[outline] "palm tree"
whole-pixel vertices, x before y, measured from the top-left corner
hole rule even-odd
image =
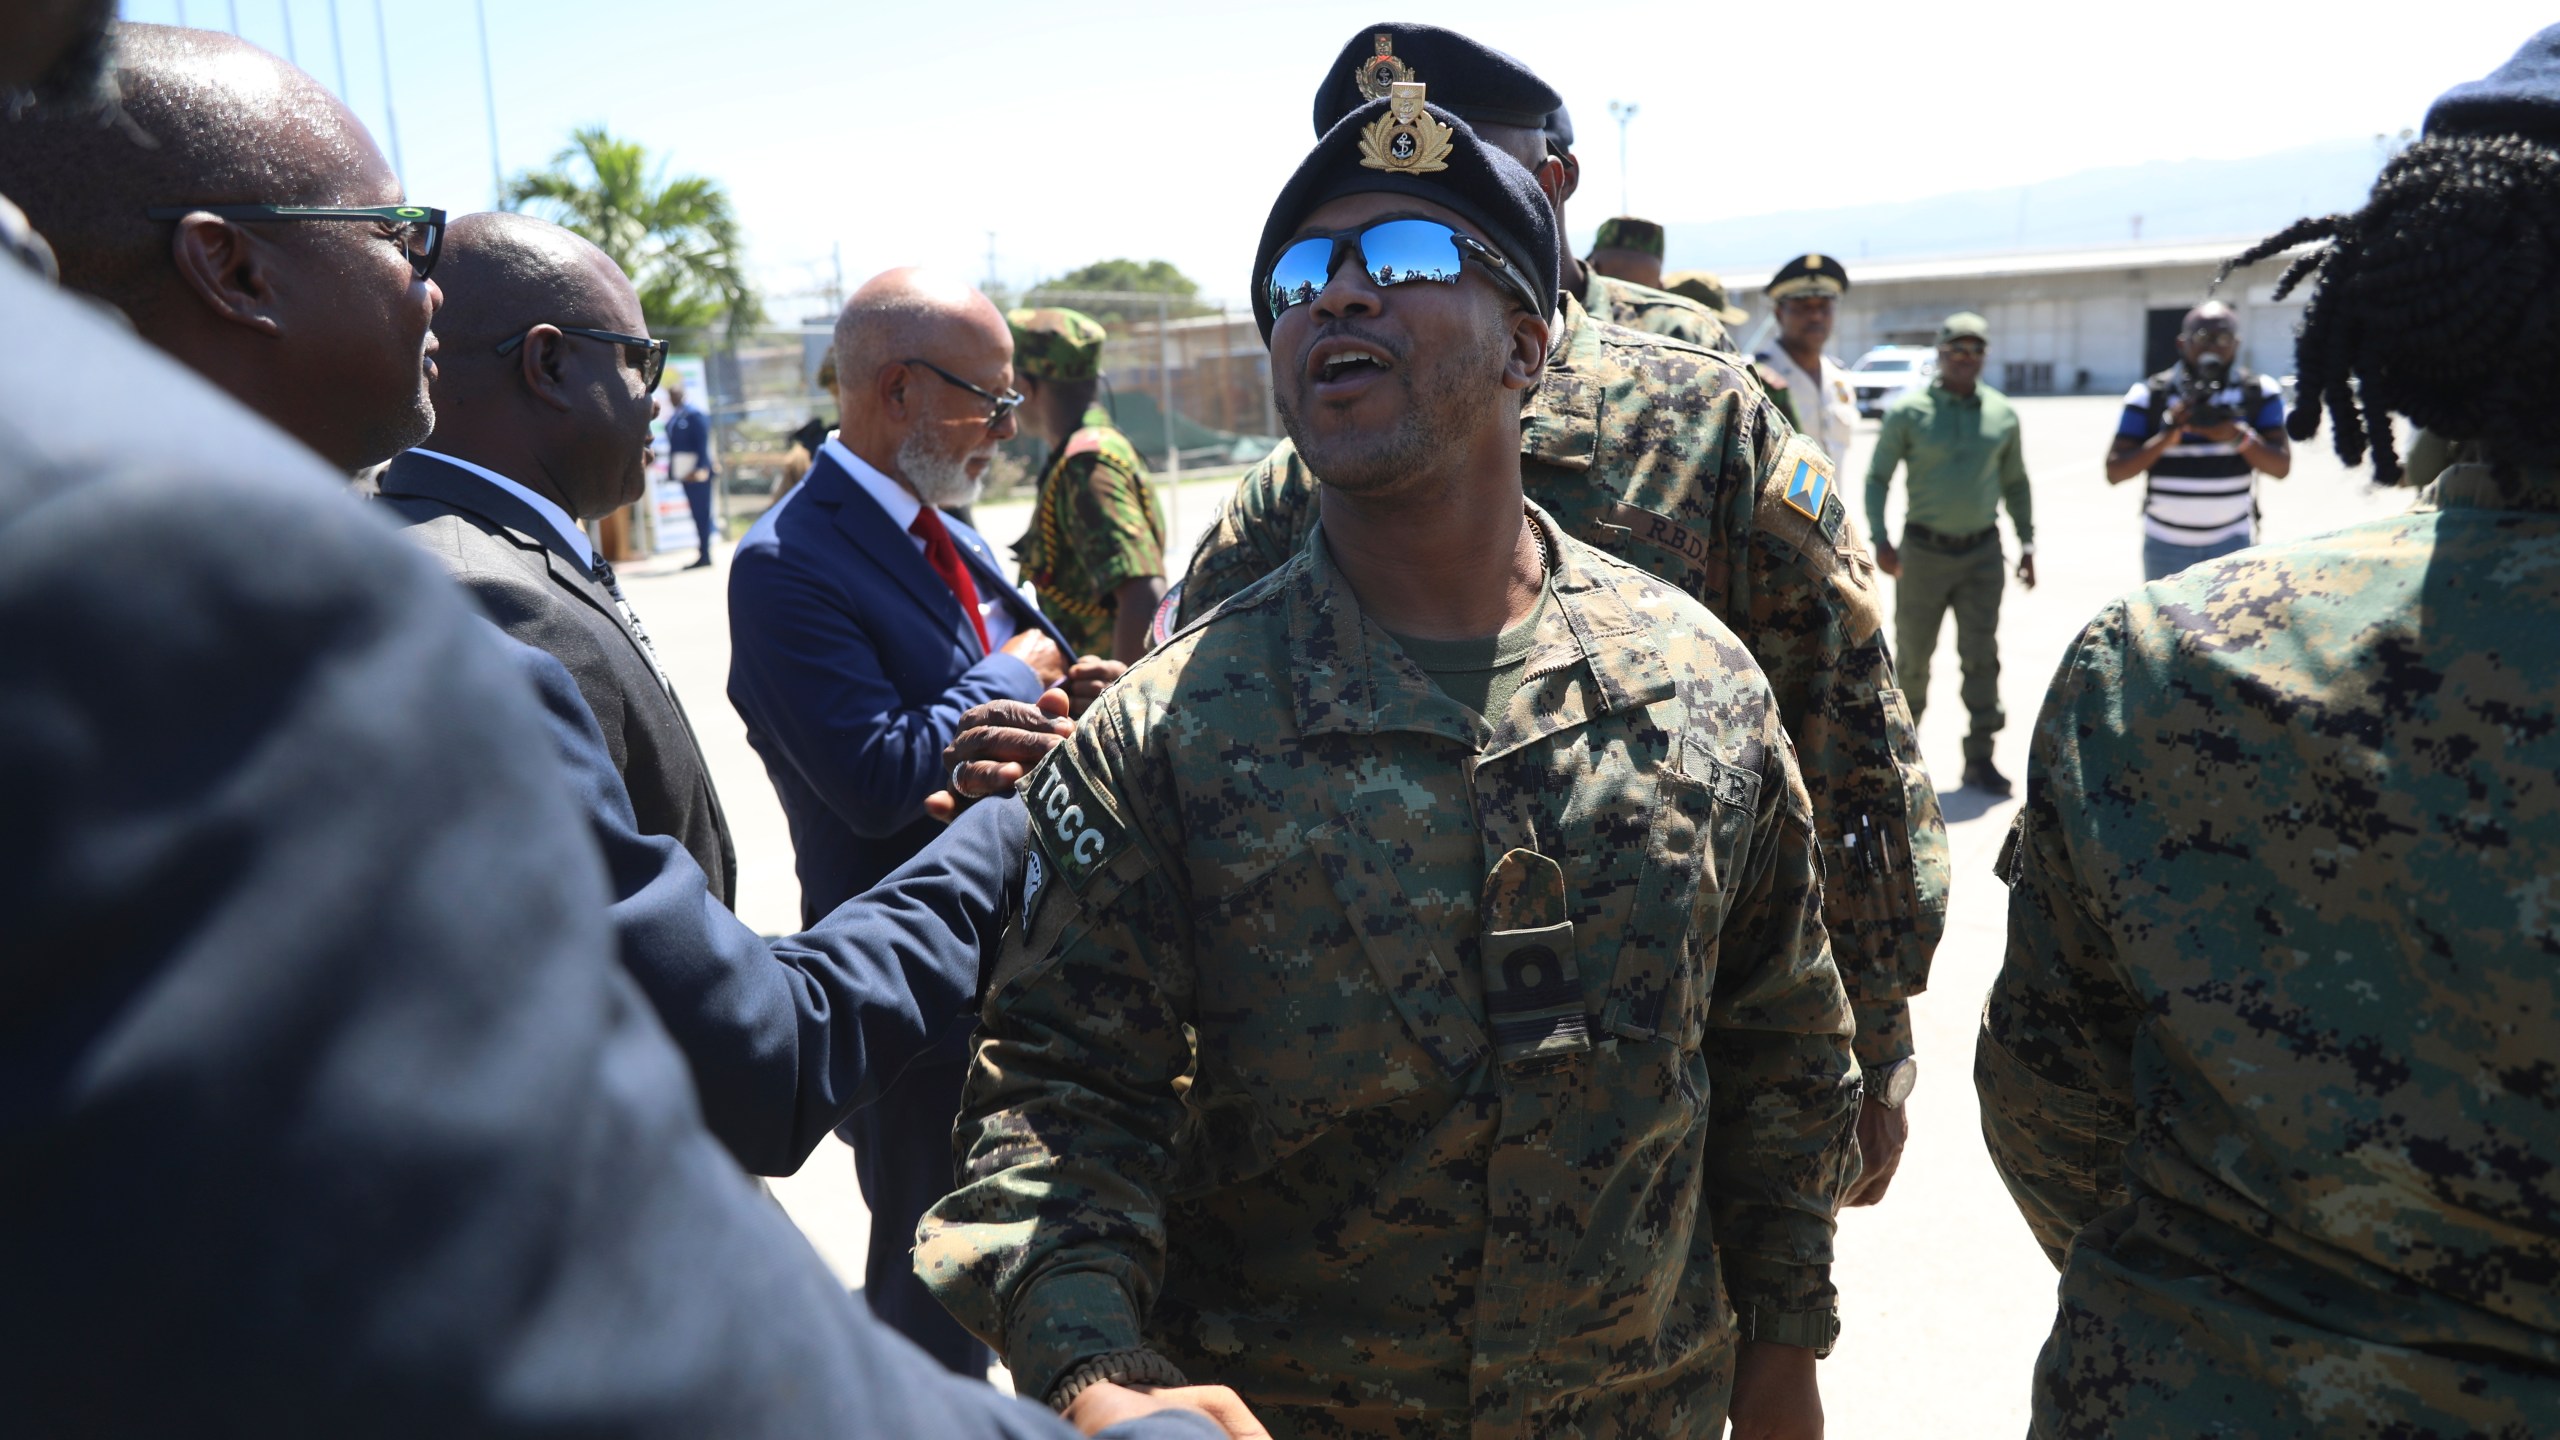
[[[547,169],[520,174],[507,185],[507,204],[548,218],[596,244],[634,280],[651,333],[662,337],[724,325],[731,333],[763,319],[762,307],[744,275],[741,244],[729,195],[719,182],[699,176],[666,177],[664,161],[652,168],[642,144],[614,138],[602,127],[581,127]]]

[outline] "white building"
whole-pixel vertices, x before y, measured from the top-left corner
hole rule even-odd
[[[2011,394],[2121,393],[2140,379],[2175,362],[2174,339],[2184,313],[2205,299],[2218,265],[2254,242],[2249,237],[2219,241],[2163,243],[1896,262],[1847,262],[1852,288],[1842,301],[1830,353],[1847,364],[1876,344],[1932,344],[1941,319],[1957,311],[1973,310],[1988,320],[1991,343],[1986,379]],[[2271,294],[2289,256],[2236,272],[2215,295],[2240,313],[2243,366],[2282,377],[2293,372],[2293,340],[2309,285],[2278,304]],[[1744,332],[1754,349],[1768,343],[1767,301],[1760,294],[1771,272],[1726,275],[1731,294],[1755,312]]]

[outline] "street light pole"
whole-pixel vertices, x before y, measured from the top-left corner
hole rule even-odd
[[[1627,143],[1629,122],[1637,115],[1639,108],[1636,103],[1611,100],[1608,106],[1609,113],[1616,120],[1620,133],[1621,187],[1621,205],[1618,213],[1623,215],[1631,212],[1628,197],[1629,192],[1627,171],[1628,147]]]

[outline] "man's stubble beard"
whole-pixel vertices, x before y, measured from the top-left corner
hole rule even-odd
[[[1445,457],[1464,448],[1465,439],[1483,422],[1487,408],[1506,405],[1516,414],[1508,392],[1496,385],[1508,344],[1508,324],[1490,323],[1468,350],[1445,352],[1423,368],[1400,367],[1388,379],[1405,387],[1408,402],[1400,416],[1383,430],[1314,434],[1295,400],[1308,384],[1302,374],[1287,387],[1275,387],[1275,408],[1298,454],[1322,485],[1352,495],[1385,494],[1434,469]]]
[[[984,490],[983,474],[972,477],[967,468],[972,453],[965,452],[956,458],[933,449],[926,433],[918,430],[901,441],[896,456],[901,475],[923,503],[940,509],[972,505]]]

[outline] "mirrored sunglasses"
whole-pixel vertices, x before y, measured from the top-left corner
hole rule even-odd
[[[1457,285],[1465,259],[1475,259],[1535,314],[1545,313],[1531,285],[1499,251],[1440,222],[1422,219],[1388,219],[1362,228],[1303,238],[1284,248],[1265,279],[1266,300],[1273,318],[1320,295],[1344,256],[1357,253],[1370,280],[1381,288],[1420,281]]]

